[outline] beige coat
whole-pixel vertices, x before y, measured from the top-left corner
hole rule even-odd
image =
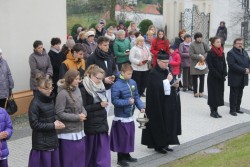
[[[199,42],[195,41],[191,43],[189,52],[191,60],[190,65],[190,74],[193,75],[202,75],[207,73],[208,72],[208,68],[207,68],[203,70],[199,70],[194,68],[195,66],[201,58],[199,55],[200,54],[204,56],[205,58],[207,57],[207,53],[210,49],[208,45],[206,43],[202,42]]]

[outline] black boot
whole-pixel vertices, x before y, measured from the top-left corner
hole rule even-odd
[[[125,154],[121,153],[117,153],[118,160],[117,164],[122,167],[129,167],[129,165],[127,161],[126,160]]]
[[[221,114],[220,116],[218,112],[218,107],[215,107],[215,111],[218,117],[218,118],[222,118]]]
[[[169,148],[169,145],[166,145],[168,146],[164,147],[165,150],[170,152],[175,151],[173,149]]]
[[[130,157],[132,156],[128,153],[124,155],[126,155],[126,160],[129,162],[137,162],[137,158]]]
[[[214,107],[210,106],[210,112],[211,110],[210,116],[214,118],[219,118],[219,116],[218,116]]]

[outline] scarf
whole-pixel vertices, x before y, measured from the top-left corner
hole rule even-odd
[[[222,57],[222,54],[223,56],[224,51],[222,47],[218,48],[217,48],[213,45],[212,44],[212,49],[216,54],[218,57]]]
[[[190,46],[191,42],[188,43],[184,41],[184,45],[189,46]]]
[[[99,84],[98,85],[96,84],[91,80],[89,75],[88,75],[86,76],[85,76],[82,82],[83,82],[84,87],[89,94],[94,98],[94,103],[102,102],[103,101],[107,101],[106,92],[103,82],[102,82]]]
[[[96,55],[101,58],[105,60],[108,60],[109,56],[109,52],[105,52],[103,51],[98,47],[97,47],[94,52],[95,52]]]

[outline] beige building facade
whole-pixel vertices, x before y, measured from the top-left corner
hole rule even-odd
[[[3,52],[2,56],[8,63],[10,67],[11,71],[14,81],[15,87],[13,91],[17,101],[20,113],[26,112],[29,105],[29,102],[32,96],[29,85],[30,72],[29,61],[28,63],[29,56],[33,51],[33,42],[36,40],[41,40],[43,43],[45,48],[48,52],[50,48],[50,41],[52,37],[57,37],[61,38],[63,44],[64,42],[65,44],[67,31],[66,30],[66,1],[62,0],[0,0],[0,47]]]
[[[240,23],[235,23],[235,16],[237,16],[241,17],[242,15],[241,10],[241,6],[240,1],[236,0],[164,0],[163,3],[163,13],[164,23],[167,27],[167,34],[169,39],[172,40],[177,36],[180,29],[181,12],[184,12],[185,9],[192,9],[193,5],[196,5],[199,11],[199,12],[203,12],[206,14],[210,13],[209,32],[209,37],[213,36],[215,35],[220,22],[221,21],[225,21],[228,31],[228,37],[227,44],[232,44],[233,39],[240,36],[241,32],[240,27],[241,29],[241,27]]]

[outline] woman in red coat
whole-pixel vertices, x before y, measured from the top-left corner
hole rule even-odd
[[[154,68],[156,64],[156,62],[158,55],[159,50],[163,50],[167,52],[168,54],[169,52],[169,40],[167,39],[163,30],[158,30],[157,35],[157,37],[152,40],[151,50],[150,48],[150,50],[153,55],[153,61],[152,63]]]

